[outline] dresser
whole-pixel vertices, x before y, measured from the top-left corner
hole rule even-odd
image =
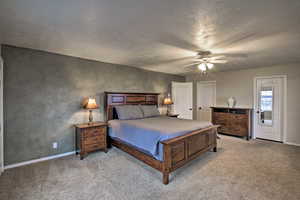
[[[211,107],[212,111],[212,120],[213,124],[220,125],[222,125],[218,128],[218,132],[221,133],[237,136],[244,137],[248,140],[251,138],[252,134],[252,109],[248,108],[237,108],[215,107]]]
[[[80,158],[81,160],[91,152],[93,152],[99,150],[103,150],[107,153],[107,123],[103,122],[95,122],[91,123],[79,124],[75,125],[76,131],[76,154],[80,154]]]

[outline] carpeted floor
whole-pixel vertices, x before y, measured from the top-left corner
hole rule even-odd
[[[76,156],[72,156],[8,170],[0,178],[0,200],[7,200],[24,199],[29,200],[93,200],[108,199],[125,200],[159,199],[164,200],[171,199],[186,200],[193,199],[232,200],[243,199],[248,200],[253,199],[262,200],[266,199],[279,200],[300,200],[300,147],[286,145],[265,141],[256,140],[248,141],[233,137],[221,136],[222,139],[218,141],[219,148],[217,153],[209,152],[171,175],[170,183],[166,186],[162,184],[160,173],[117,149],[113,148],[107,154],[100,152],[89,155],[85,160],[81,161]]]

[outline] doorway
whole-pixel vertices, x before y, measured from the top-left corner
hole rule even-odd
[[[285,110],[286,96],[286,88],[287,76],[271,76],[269,77],[256,77],[254,80],[255,88],[254,86],[255,97],[254,101],[255,103],[254,110],[255,108],[254,119],[254,138],[266,139],[274,141],[283,142],[284,141],[285,123],[285,116],[286,108]]]
[[[197,120],[204,121],[211,121],[212,119],[212,117],[211,107],[216,105],[216,81],[201,81],[197,82]]]
[[[173,111],[175,114],[179,114],[178,118],[187,119],[192,119],[193,117],[193,96],[192,98],[193,92],[193,83],[191,82],[172,82],[172,98],[174,103],[173,106]]]
[[[0,55],[0,176],[4,169],[4,150],[3,133],[3,61]]]

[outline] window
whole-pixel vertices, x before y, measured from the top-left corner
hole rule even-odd
[[[261,110],[264,111],[272,111],[273,101],[273,91],[271,90],[269,91],[261,91]]]

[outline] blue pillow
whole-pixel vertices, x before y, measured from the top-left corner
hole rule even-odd
[[[153,117],[160,116],[160,111],[159,113],[158,109],[156,105],[142,105],[140,106],[143,113],[143,115],[145,118],[148,117]]]
[[[116,111],[120,120],[126,120],[139,119],[143,118],[143,113],[140,107],[141,106],[135,105],[121,105],[119,106],[115,106]]]

